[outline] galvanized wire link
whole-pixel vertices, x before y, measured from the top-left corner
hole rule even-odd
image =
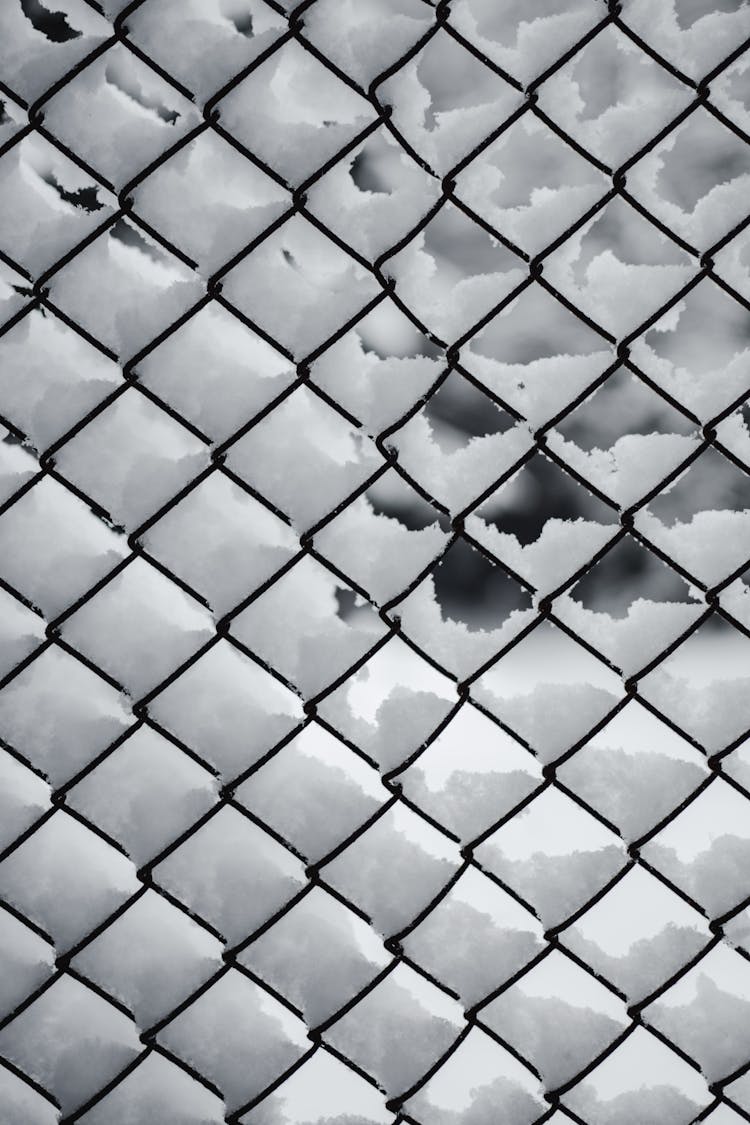
[[[549,956],[561,954],[627,1004],[625,992],[560,942],[561,933],[613,890],[629,871],[639,866],[709,921],[711,939],[645,998],[628,1007],[629,1025],[562,1085],[545,1087],[546,1110],[536,1119],[584,1120],[560,1100],[643,1025],[695,1071],[701,1064],[646,1020],[643,1011],[722,941],[726,924],[750,904],[750,895],[718,918],[642,856],[642,848],[720,778],[745,799],[750,795],[721,765],[750,733],[746,731],[718,750],[708,748],[642,694],[640,683],[710,619],[719,619],[748,638],[750,631],[721,601],[721,595],[750,564],[749,558],[718,584],[702,580],[636,527],[638,513],[711,450],[747,476],[748,467],[720,438],[716,428],[750,397],[750,388],[705,422],[640,368],[632,351],[639,338],[704,280],[747,311],[750,303],[715,270],[715,257],[750,224],[750,215],[738,216],[734,228],[708,249],[693,247],[630,193],[627,178],[632,167],[700,108],[708,112],[746,146],[750,137],[711,100],[711,85],[750,45],[740,42],[700,81],[686,75],[630,27],[618,3],[608,3],[587,32],[525,86],[490,59],[451,20],[450,3],[423,1],[432,21],[426,31],[364,88],[316,45],[305,24],[315,0],[293,6],[262,0],[287,26],[271,44],[202,103],[202,119],[116,191],[117,207],[90,233],[35,276],[0,247],[0,260],[24,278],[22,307],[0,328],[0,339],[36,311],[60,322],[112,362],[122,358],[63,310],[50,294],[56,275],[125,219],[195,274],[202,296],[121,365],[122,380],[45,449],[35,449],[38,470],[0,505],[0,518],[47,478],[70,492],[106,525],[124,531],[116,518],[68,478],[58,462],[70,442],[125,394],[138,395],[206,447],[207,465],[127,535],[126,556],[56,615],[49,617],[0,574],[0,587],[44,622],[44,640],[0,680],[0,693],[51,650],[62,651],[120,692],[127,687],[65,639],[62,626],[140,559],[206,607],[206,597],[146,546],[146,535],[210,478],[229,481],[291,528],[290,517],[233,469],[228,459],[233,447],[303,388],[349,426],[366,433],[366,424],[316,380],[315,362],[381,303],[391,301],[432,345],[443,364],[431,387],[397,418],[372,437],[382,462],[354,490],[297,536],[297,549],[275,572],[216,618],[213,634],[132,704],[132,722],[119,737],[51,792],[51,805],[0,853],[5,861],[62,810],[117,852],[127,855],[124,845],[67,801],[72,789],[99,769],[136,731],[154,731],[221,782],[216,802],[138,870],[139,890],[72,946],[59,950],[50,935],[9,900],[2,907],[55,952],[55,970],[0,1021],[0,1030],[9,1028],[62,978],[76,980],[131,1020],[129,1005],[84,974],[74,960],[151,890],[225,944],[221,966],[153,1025],[139,1031],[142,1052],[60,1121],[71,1125],[99,1106],[152,1055],[161,1056],[222,1099],[226,1093],[195,1064],[165,1045],[160,1033],[233,970],[303,1019],[300,1007],[243,962],[240,956],[318,887],[369,924],[369,916],[330,882],[326,867],[396,808],[406,808],[453,846],[460,844],[461,865],[413,919],[384,941],[390,960],[365,986],[308,1033],[310,1046],[249,1101],[226,1114],[232,1124],[274,1094],[317,1052],[328,1053],[379,1090],[380,1081],[335,1047],[326,1033],[404,964],[453,1001],[459,994],[408,955],[403,943],[446,898],[461,876],[473,868],[534,914],[534,906],[480,861],[476,853],[482,843],[549,789],[560,793],[619,837],[619,829],[560,779],[559,772],[618,712],[636,700],[705,756],[710,774],[646,833],[627,845],[627,860],[593,897],[545,932],[545,948],[528,963],[465,1011],[462,1032],[409,1087],[387,1095],[394,1122],[416,1121],[405,1108],[477,1027],[538,1076],[537,1068],[483,1018],[482,1009]],[[306,726],[326,730],[375,771],[380,768],[368,750],[333,726],[324,702],[395,638],[455,685],[455,700],[432,732],[381,776],[390,797],[329,852],[305,867],[306,884],[251,933],[234,943],[158,881],[157,867],[228,809],[300,858],[297,847],[236,797],[240,786],[279,755]],[[232,623],[304,560],[312,560],[374,609],[385,629],[372,646],[323,687],[304,696],[303,719],[260,758],[227,777],[200,750],[159,722],[153,704],[220,643],[231,646],[286,688],[300,694],[291,679],[232,632]],[[426,753],[462,709],[475,709],[536,757],[538,749],[476,696],[475,685],[484,674],[547,622],[624,680],[624,695],[604,717],[544,766],[540,782],[518,803],[464,842],[405,794],[399,775]],[[407,469],[390,439],[434,397],[452,376],[464,380],[515,421],[525,421],[518,408],[484,385],[471,370],[464,348],[478,333],[531,286],[540,288],[600,338],[613,362],[534,433],[528,448],[459,512],[432,493],[429,480]],[[377,285],[376,295],[302,360],[232,302],[224,284],[227,275],[295,215],[303,219],[359,265]],[[372,107],[372,120],[301,183],[291,184],[233,133],[222,118],[222,102],[265,62],[293,43]],[[287,193],[288,206],[204,280],[196,262],[173,240],[139,214],[136,190],[194,140],[215,135]],[[621,166],[610,168],[555,123],[540,105],[539,92],[580,50],[613,27],[691,93],[692,101]],[[478,214],[457,191],[456,178],[515,123],[533,117],[610,181],[600,198],[540,252],[530,255]],[[548,257],[618,198],[692,259],[695,268],[685,286],[620,339],[559,292],[544,272]],[[217,442],[141,379],[142,365],[198,313],[210,307],[223,310],[268,343],[294,367],[295,377],[250,418],[238,418],[235,432]],[[548,443],[549,434],[617,371],[626,371],[701,432],[691,452],[635,503],[621,506],[563,459]],[[612,534],[604,545],[544,595],[467,529],[467,521],[490,495],[536,457],[545,459],[613,513]],[[629,675],[560,616],[555,602],[623,542],[636,542],[700,592],[706,607],[679,636]],[[519,106],[446,173],[434,170],[400,130],[383,89],[439,32],[447,36],[524,97]],[[536,598],[534,618],[471,673],[463,678],[415,639],[402,622],[400,607],[458,542],[466,545]],[[455,339],[439,338],[404,299],[390,273],[391,262],[449,204],[515,256],[526,271],[522,281]],[[414,226],[371,261],[322,221],[310,204],[310,191],[369,136],[383,128],[439,187],[437,198]],[[434,512],[450,535],[441,550],[397,593],[381,599],[326,555],[320,534],[387,473],[396,473]],[[24,108],[28,121],[0,149],[0,160],[30,137],[41,137],[109,193],[115,185],[57,135],[46,119],[47,105],[94,62],[117,47],[130,53],[179,94],[197,103],[198,97],[133,41],[128,21],[151,0],[132,0],[111,21],[111,34],[30,103],[0,81],[0,93]],[[727,1096],[725,1087],[750,1069],[750,1057],[741,1067],[711,1084],[712,1103],[698,1116],[703,1120],[722,1102],[750,1122],[750,1113]],[[6,1055],[1,1064],[59,1111],[55,1095]],[[33,441],[1,407],[0,420],[15,441],[33,449]],[[5,752],[42,777],[23,745],[1,741]]]

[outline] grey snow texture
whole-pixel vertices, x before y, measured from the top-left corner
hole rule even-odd
[[[750,1122],[750,432],[750,3],[742,0],[17,0],[0,0],[0,1125],[688,1125]]]

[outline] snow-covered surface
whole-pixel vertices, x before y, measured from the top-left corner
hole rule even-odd
[[[750,1119],[750,96],[750,0],[450,0],[0,0],[0,1125],[690,1125],[738,1125]]]

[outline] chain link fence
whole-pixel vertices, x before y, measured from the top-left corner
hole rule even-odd
[[[177,1123],[630,1123],[750,1120],[748,804],[747,569],[748,225],[747,5],[688,13],[568,0],[535,15],[469,0],[347,2],[8,0],[1,11],[0,154],[0,421],[5,430],[0,515],[3,968],[0,1091],[3,1122]]]

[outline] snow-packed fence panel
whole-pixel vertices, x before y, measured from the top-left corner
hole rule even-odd
[[[301,0],[0,0],[0,1125],[682,1125],[750,1122],[750,5],[744,0]]]

